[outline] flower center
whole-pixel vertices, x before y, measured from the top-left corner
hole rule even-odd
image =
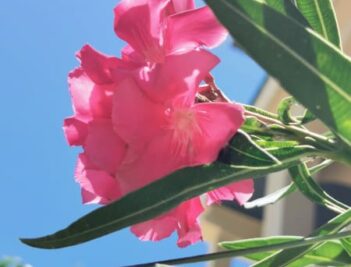
[[[185,108],[177,109],[172,112],[171,117],[171,129],[173,132],[173,141],[175,145],[173,153],[183,156],[189,157],[191,158],[194,152],[193,142],[194,134],[195,132],[200,131],[200,128],[197,121],[197,114],[193,110]]]

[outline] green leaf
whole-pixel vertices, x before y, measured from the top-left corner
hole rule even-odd
[[[260,1],[252,0],[206,0],[220,21],[225,25],[237,42],[239,42],[256,61],[273,76],[277,78],[285,89],[307,108],[338,134],[347,144],[351,147],[351,81],[348,77],[351,72],[351,63],[349,58],[333,45],[324,40],[320,36],[289,17],[279,12]]]
[[[65,229],[48,236],[34,239],[22,239],[21,241],[33,247],[46,248],[57,248],[70,246],[85,242],[113,232],[121,229],[153,218],[177,206],[181,202],[226,184],[256,175],[286,168],[290,165],[296,164],[296,161],[292,161],[285,164],[278,164],[274,165],[271,171],[271,166],[256,170],[235,168],[224,164],[218,163],[208,166],[189,168],[183,169],[167,177],[129,194],[117,201],[103,207],[97,209],[72,224]]]
[[[285,187],[278,190],[270,194],[257,199],[250,202],[244,203],[244,207],[248,209],[265,206],[270,204],[274,204],[275,203],[284,197],[293,192],[298,188],[296,186],[293,181],[292,183],[291,183]],[[325,160],[318,165],[316,165],[312,167],[308,170],[310,173],[312,175],[317,173],[323,169],[329,166],[333,161],[329,160]]]
[[[346,252],[340,242],[336,241],[327,241],[316,249],[312,250],[301,258],[292,264],[289,264],[289,267],[296,267],[307,266],[311,264],[314,264],[330,266],[345,266],[351,264],[351,258]],[[250,248],[257,247],[262,247],[275,244],[279,244],[291,241],[301,240],[304,237],[296,236],[275,236],[277,237],[258,238],[235,241],[223,242],[219,244],[222,247],[229,250],[234,250]],[[263,252],[247,255],[245,257],[252,260],[257,261],[262,260],[272,255],[276,250],[275,251]]]
[[[284,197],[295,191],[296,191],[296,187],[294,183],[290,183],[290,184],[272,193],[265,196],[246,203],[244,204],[244,208],[249,209],[261,207],[275,203]]]
[[[292,0],[265,0],[262,2],[264,2],[271,7],[283,14],[295,20],[303,26],[306,27],[310,27],[309,23],[306,19],[296,7],[292,2]]]
[[[351,239],[349,238],[343,238],[345,239],[341,239],[340,241],[343,247],[348,254],[351,259]]]
[[[267,133],[268,128],[266,124],[262,121],[255,117],[249,116],[248,115],[245,119],[245,121],[241,127],[242,130],[250,134],[262,134],[266,135]]]
[[[269,173],[285,169],[298,164],[303,157],[313,156],[319,153],[312,148],[296,150],[293,148],[280,154],[279,149],[274,150],[274,155],[282,156],[277,164],[272,158],[272,165],[257,167],[251,167],[247,168],[219,162],[206,166],[202,166],[182,169],[143,188],[129,194],[117,201],[103,207],[99,208],[78,220],[66,228],[51,235],[39,238],[31,239],[22,239],[22,242],[34,247],[47,248],[57,248],[70,246],[88,241],[124,228],[153,218],[175,207],[184,201],[224,185],[250,177],[261,177]],[[228,150],[234,153],[238,153],[233,150]],[[271,157],[263,153],[266,157]]]
[[[245,248],[234,249],[234,250],[220,252],[194,256],[184,258],[168,260],[141,264],[132,266],[142,266],[144,267],[149,266],[153,266],[158,263],[161,264],[173,264],[171,265],[200,262],[225,258],[243,256],[255,254],[258,255],[258,253],[268,252],[280,249],[297,248],[315,244],[322,244],[326,241],[348,237],[351,235],[351,231],[347,231],[349,232],[344,232],[335,234],[304,238],[285,242],[279,242],[279,243],[260,246]],[[273,265],[270,267],[277,266],[281,267],[279,265]],[[242,241],[245,242],[245,240]]]
[[[293,180],[295,184],[302,193],[308,198],[312,201],[316,203],[326,207],[336,212],[341,213],[347,210],[349,207],[335,199],[325,192],[313,179],[305,163],[296,166],[290,167],[289,171]]]
[[[302,123],[300,124],[305,124],[315,120],[316,118],[316,116],[307,109],[306,109],[302,117],[299,118],[299,121]]]
[[[285,266],[289,266],[289,264],[293,263],[311,251],[320,247],[323,244],[315,244],[311,245],[308,245],[297,248],[288,249],[279,251],[264,259],[253,265],[253,266],[258,267]],[[323,236],[321,235],[333,234],[337,233],[350,224],[351,224],[351,208],[349,210],[339,215],[331,220],[326,224],[320,227],[313,232],[309,237]]]
[[[298,8],[307,20],[313,29],[317,32],[327,40],[332,43],[339,48],[341,48],[341,40],[340,40],[338,27],[332,1],[330,0],[296,0],[296,4]]]
[[[223,248],[229,250],[237,250],[251,248],[264,247],[288,242],[292,241],[301,240],[304,238],[300,236],[269,236],[271,237],[266,237],[246,239],[243,240],[229,241],[220,242],[218,245]],[[245,256],[246,258],[257,261],[265,258],[273,254],[272,253],[271,251],[265,251],[260,253],[250,254]]]
[[[277,111],[280,122],[281,121],[285,124],[292,124],[290,123],[296,124],[298,121],[290,114],[290,110],[293,105],[296,104],[296,100],[292,97],[287,97],[283,99],[282,99],[278,106],[278,110]]]
[[[261,140],[257,140],[256,142],[259,146],[263,148],[272,155],[280,160],[283,159],[287,159],[292,158],[299,157],[304,154],[308,155],[310,153],[315,153],[315,155],[318,155],[318,151],[312,146],[308,145],[301,145],[296,141],[279,141]]]
[[[231,140],[228,146],[222,150],[218,160],[221,162],[232,165],[233,166],[245,168],[258,168],[280,163],[278,159],[273,156],[259,146],[253,141],[249,135],[242,130],[239,130]]]

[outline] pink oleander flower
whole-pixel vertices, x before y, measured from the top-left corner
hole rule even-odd
[[[193,0],[123,0],[116,8],[115,32],[129,43],[122,53],[122,59],[101,54],[89,46],[84,46],[78,54],[81,66],[69,74],[69,85],[75,114],[64,121],[64,131],[69,144],[82,147],[83,151],[79,156],[75,173],[76,181],[81,185],[83,202],[106,204],[184,167],[208,164],[216,160],[219,152],[228,142],[244,121],[243,110],[240,105],[218,101],[213,103],[195,103],[195,96],[204,87],[199,85],[203,80],[207,81],[208,73],[220,61],[217,57],[202,49],[202,46],[214,47],[224,40],[226,33],[208,8],[194,9]],[[200,198],[196,197],[183,203],[176,208],[152,220],[133,226],[131,231],[143,240],[159,240],[168,236],[175,231],[179,234],[178,245],[183,247],[202,239],[202,235],[198,219],[203,210]],[[235,200],[241,205],[251,197],[253,190],[253,180],[244,180],[212,191],[207,193],[207,205],[218,203],[222,200]]]
[[[177,53],[183,53],[199,47],[204,46],[211,48],[216,46],[223,42],[227,35],[227,31],[217,20],[209,7],[204,7],[196,9],[193,0],[126,0],[121,2],[115,9],[115,32],[121,39],[125,40],[128,44],[123,51],[124,58],[140,62],[163,63],[165,56]]]
[[[143,77],[148,77],[147,81],[136,81],[132,79],[127,79],[122,82],[114,95],[113,110],[113,122],[116,133],[129,145],[125,161],[120,167],[116,175],[121,187],[122,194],[126,194],[184,167],[201,165],[210,163],[216,160],[220,151],[228,142],[244,121],[243,108],[237,104],[220,102],[214,103],[195,103],[195,96],[198,90],[200,82],[219,61],[216,57],[204,50],[194,50],[185,54],[168,56],[166,62],[151,70],[144,69]],[[197,219],[203,210],[199,198],[195,198],[184,203],[172,211],[158,218],[132,227],[132,231],[143,240],[159,240],[168,236],[176,229],[179,237],[178,246],[186,246],[201,239],[201,232]],[[223,200],[236,200],[241,204],[245,202],[251,197],[253,190],[252,180],[247,180],[214,190],[207,194],[207,204],[217,203]],[[189,209],[189,205],[195,208]]]
[[[105,204],[114,200],[121,196],[118,182],[115,178],[115,173],[119,164],[123,158],[126,152],[126,145],[122,139],[114,132],[112,121],[112,104],[113,94],[116,84],[111,77],[121,75],[118,69],[125,70],[132,68],[131,64],[127,64],[116,58],[106,56],[93,50],[90,46],[84,46],[77,56],[81,62],[81,66],[70,73],[68,78],[69,86],[73,104],[74,116],[65,119],[64,124],[64,131],[69,144],[76,146],[82,146],[84,151],[79,157],[75,176],[82,189],[82,197],[84,203],[100,203]]]

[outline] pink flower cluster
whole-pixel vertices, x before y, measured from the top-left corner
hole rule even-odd
[[[69,86],[73,102],[74,116],[65,119],[64,126],[65,135],[70,145],[81,146],[84,150],[79,156],[75,174],[76,180],[81,185],[83,202],[106,204],[171,173],[181,168],[211,163],[215,161],[220,151],[227,143],[244,121],[243,110],[240,105],[226,102],[212,102],[200,103],[196,100],[196,96],[204,85],[199,86],[208,76],[210,71],[220,60],[205,49],[219,45],[225,38],[227,33],[217,21],[208,6],[196,9],[192,0],[122,0],[115,9],[115,17],[114,28],[117,35],[128,43],[122,52],[121,58],[104,55],[86,44],[77,55],[81,65],[69,74]],[[202,239],[198,219],[204,209],[199,196],[183,203],[176,208],[159,217],[132,227],[132,232],[143,240],[159,240],[169,236],[175,230],[178,234],[178,246],[183,247]],[[236,200],[240,205],[251,197],[253,190],[253,180],[246,180],[217,189],[207,193],[207,205],[225,200]]]

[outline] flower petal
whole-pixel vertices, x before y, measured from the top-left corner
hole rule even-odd
[[[94,120],[89,124],[88,131],[88,135],[84,147],[87,156],[92,163],[100,169],[113,175],[114,175],[121,162],[122,161],[126,151],[126,145],[118,135],[114,132],[111,120]]]
[[[105,172],[97,169],[93,165],[86,156],[85,154],[80,154],[79,156],[75,173],[76,180],[80,185],[82,189],[82,193],[83,203],[88,203],[86,204],[95,203],[106,204],[120,197],[120,189],[116,179]]]
[[[180,247],[185,247],[192,244],[202,240],[202,236],[201,229],[199,223],[199,217],[204,210],[199,197],[197,197],[190,200],[184,202],[175,209],[177,209],[176,214],[178,222],[178,228],[177,230],[178,234],[178,238],[177,245]]]
[[[85,122],[81,121],[75,117],[69,117],[64,120],[64,124],[63,128],[65,136],[70,146],[79,146],[84,144],[87,134],[88,134],[87,125]]]
[[[171,102],[178,101],[184,102],[185,105],[189,105],[193,103],[197,88],[199,84],[208,73],[214,67],[219,63],[219,59],[208,51],[202,50],[193,50],[184,54],[167,56],[163,64],[157,64],[152,70],[145,68],[143,76],[148,78],[146,80],[144,77],[142,86],[147,94],[155,101],[166,104]]]
[[[197,115],[198,130],[194,132],[193,140],[192,144],[194,153],[189,158],[189,165],[196,165],[209,163],[215,161],[220,151],[229,141],[240,127],[244,121],[244,111],[241,105],[230,103],[221,103],[204,103],[196,104],[193,108]]]
[[[199,196],[190,200],[184,202],[174,209],[161,216],[151,220],[132,226],[131,231],[143,241],[158,241],[171,235],[177,229],[178,237],[177,245],[180,247],[185,247],[202,239],[201,230],[198,221],[200,214],[204,211]]]
[[[69,74],[68,81],[73,104],[73,108],[76,114],[78,114],[81,118],[104,117],[109,117],[111,113],[111,92],[105,90],[105,87],[96,85],[89,77],[86,73],[82,68],[77,68]]]
[[[230,201],[235,200],[241,205],[242,205],[246,202],[252,197],[254,190],[254,184],[252,179],[246,179],[248,180],[244,180],[227,185],[211,191],[207,193],[207,200],[206,204],[208,205],[215,204],[213,203],[219,204],[221,201],[226,200]]]
[[[177,222],[173,216],[168,215],[173,213],[171,211],[166,214],[151,220],[135,225],[131,227],[131,231],[141,240],[146,241],[158,241],[168,237],[176,230],[177,226]]]
[[[131,46],[139,53],[143,54],[146,59],[153,62],[162,61],[163,57],[161,46],[161,25],[162,13],[167,3],[165,0],[157,1],[137,0],[139,1],[129,0],[123,0],[116,7],[114,11],[115,15],[114,28],[117,35]]]
[[[194,0],[171,0],[170,5],[172,5],[174,11],[173,12],[173,13],[177,13],[192,9],[195,9],[195,5]]]
[[[193,49],[200,46],[205,46],[211,48],[217,46],[223,42],[227,36],[227,31],[217,20],[215,16],[209,7],[203,7],[198,9],[187,11],[167,17],[167,27],[165,41],[167,49],[167,53],[173,53],[175,52]]]
[[[143,149],[142,151],[138,150],[134,151],[129,146],[129,150],[123,163],[117,172],[121,188],[123,194],[126,194],[136,190],[167,175],[184,166],[183,159],[178,157],[174,156],[174,151],[176,148],[172,147],[172,133],[162,130],[162,131],[153,137]]]
[[[116,68],[122,64],[118,58],[110,56],[105,55],[95,50],[89,45],[85,45],[80,51],[77,56],[81,61],[81,65],[84,70],[93,82],[97,84],[108,84],[112,83],[111,75],[111,71]]]
[[[121,137],[126,142],[136,147],[142,146],[147,143],[159,130],[164,123],[163,119],[164,113],[164,107],[161,105],[150,100],[148,96],[144,92],[132,79],[126,79],[119,85],[119,89],[115,92],[114,97],[113,114],[112,114],[114,129]]]

